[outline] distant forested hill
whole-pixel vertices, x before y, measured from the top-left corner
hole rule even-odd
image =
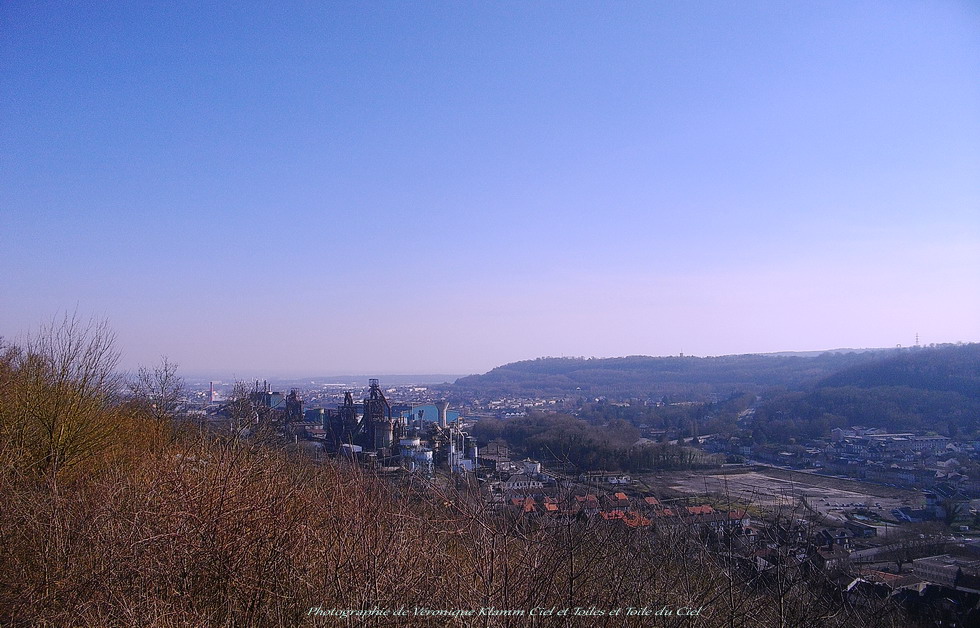
[[[767,440],[782,441],[786,439],[819,435],[832,428],[858,424],[898,431],[935,431],[944,435],[970,437],[980,436],[980,343],[922,348],[911,348],[874,357],[871,361],[849,367],[822,379],[805,391],[770,396],[756,411],[756,428],[764,431]]]
[[[638,397],[681,396],[692,399],[714,395],[727,395],[736,390],[757,391],[773,388],[796,388],[819,381],[843,370],[878,361],[880,357],[897,351],[893,349],[842,353],[824,353],[814,357],[757,354],[714,357],[659,357],[637,356],[602,359],[562,358],[544,358],[513,363],[498,367],[485,374],[459,378],[452,387],[454,392],[474,397],[526,395],[531,396],[585,396]]]
[[[883,354],[868,362],[847,368],[822,380],[818,386],[826,388],[846,386],[854,386],[860,388],[870,388],[882,386],[901,386],[926,390],[956,392],[972,398],[980,398],[980,344],[942,346],[931,348],[912,348],[895,353]]]

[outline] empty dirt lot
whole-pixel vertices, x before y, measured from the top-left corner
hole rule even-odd
[[[837,519],[844,511],[865,508],[891,520],[891,509],[904,505],[919,506],[923,500],[921,494],[914,491],[775,468],[754,467],[749,469],[723,473],[701,472],[668,472],[642,478],[647,485],[662,492],[664,497],[675,495],[702,496],[712,495],[739,502],[752,504],[761,508],[792,507],[798,505],[801,497],[805,497],[812,508]]]

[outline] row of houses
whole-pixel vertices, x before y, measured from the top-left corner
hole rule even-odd
[[[962,545],[950,553],[914,559],[911,573],[895,574],[869,569],[859,570],[852,574],[850,581],[842,590],[851,605],[868,607],[880,604],[882,600],[890,600],[901,605],[914,617],[927,618],[933,625],[949,625],[972,626],[980,625],[980,553],[974,545]]]
[[[951,439],[943,436],[934,436],[918,435],[911,433],[891,433],[867,434],[859,436],[838,435],[835,428],[831,436],[833,442],[830,447],[831,450],[844,453],[858,454],[867,459],[878,460],[899,454],[920,452],[933,455],[945,451]]]
[[[607,521],[620,523],[628,527],[637,528],[664,525],[680,525],[719,531],[749,526],[749,517],[744,510],[719,511],[707,504],[695,506],[666,506],[653,496],[630,497],[620,491],[614,494],[601,496],[589,493],[568,496],[563,499],[545,495],[533,495],[516,496],[509,499],[506,505],[508,512],[515,517],[531,518],[572,519],[594,517]]]

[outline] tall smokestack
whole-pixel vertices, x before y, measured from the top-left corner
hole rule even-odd
[[[447,410],[449,405],[448,401],[440,400],[441,401],[436,401],[434,405],[436,406],[438,413],[438,420],[439,426],[444,428],[447,427]]]

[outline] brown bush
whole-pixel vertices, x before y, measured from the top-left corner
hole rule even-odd
[[[705,607],[701,615],[680,621],[692,626],[849,625],[863,618],[802,581],[778,591],[744,582],[710,555],[702,542],[678,527],[634,531],[589,518],[551,526],[523,520],[512,526],[488,513],[477,495],[452,487],[447,480],[379,480],[356,468],[316,463],[279,448],[185,429],[174,431],[167,419],[94,393],[72,377],[33,362],[34,353],[8,348],[0,352],[0,381],[14,397],[0,401],[0,427],[7,438],[0,448],[0,624],[70,626],[392,626],[604,626],[651,625],[651,617],[593,616],[538,618],[501,616],[336,618],[308,615],[310,608],[471,610],[552,608]],[[81,408],[90,427],[79,445],[65,448],[64,442],[30,423],[48,416],[69,424],[78,417],[54,408]],[[878,615],[878,625],[888,625],[889,615]]]

